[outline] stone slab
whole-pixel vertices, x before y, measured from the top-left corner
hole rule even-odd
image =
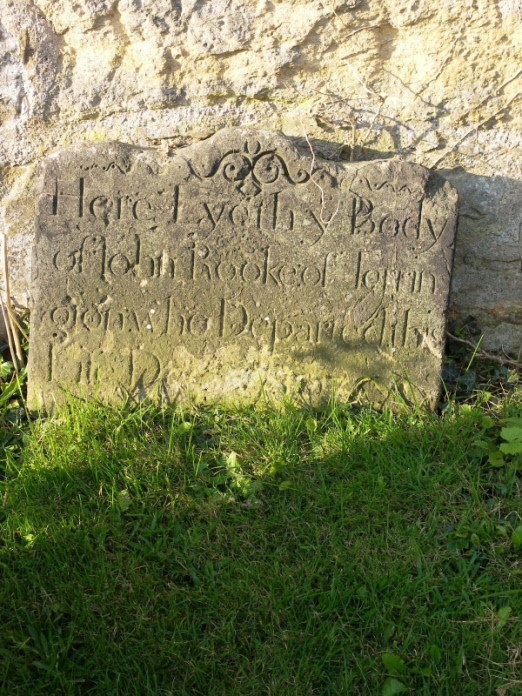
[[[37,205],[37,234],[33,257],[29,406],[49,409],[68,392],[110,401],[125,397],[162,399],[172,402],[254,402],[261,398],[287,396],[317,405],[336,395],[341,400],[357,399],[380,406],[402,400],[434,407],[438,398],[457,209],[457,195],[451,184],[422,166],[399,159],[336,164],[300,154],[281,133],[227,128],[205,141],[171,154],[110,142],[76,146],[49,156],[43,167]]]

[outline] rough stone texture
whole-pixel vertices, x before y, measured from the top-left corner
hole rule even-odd
[[[453,317],[463,319],[472,314],[485,334],[483,347],[519,352],[522,341],[522,250],[521,95],[522,9],[520,0],[455,0],[437,3],[423,0],[148,0],[0,0],[0,214],[3,229],[8,233],[15,300],[21,305],[27,304],[30,248],[34,234],[33,213],[36,165],[44,155],[71,144],[105,139],[164,148],[192,143],[226,126],[253,126],[281,130],[306,147],[305,133],[317,156],[339,159],[387,158],[391,153],[439,170],[458,188],[461,206],[451,304]]]
[[[331,398],[333,389],[340,399],[357,398],[381,405],[399,398],[432,406],[437,402],[456,224],[457,194],[453,186],[422,166],[397,159],[334,166],[301,156],[285,137],[269,131],[226,129],[207,140],[170,156],[117,143],[73,147],[50,157],[44,168],[42,191],[38,198],[37,236],[35,245],[29,381],[30,406],[50,408],[65,390],[107,399],[150,396],[171,401],[240,401],[287,395],[315,404]]]

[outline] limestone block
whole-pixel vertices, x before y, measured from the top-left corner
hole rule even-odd
[[[270,131],[225,129],[206,141],[167,155],[114,142],[72,147],[51,156],[44,165],[38,202],[37,235],[33,265],[33,297],[29,375],[29,405],[48,409],[67,392],[110,400],[126,396],[182,402],[239,402],[286,395],[316,405],[336,396],[342,400],[359,399],[380,405],[402,401],[433,406],[437,403],[456,225],[457,191],[448,183],[422,166],[396,159],[336,165],[301,156],[286,137]]]

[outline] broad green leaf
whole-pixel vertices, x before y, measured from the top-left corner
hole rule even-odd
[[[487,452],[492,444],[489,441],[481,439],[477,439],[473,441],[472,446],[481,452]]]
[[[514,549],[517,550],[522,546],[522,525],[518,525],[512,532],[511,542]]]
[[[388,673],[393,675],[397,675],[406,674],[408,670],[405,663],[399,656],[389,653],[382,654],[382,661]]]
[[[510,442],[501,443],[499,448],[504,454],[513,455],[522,453],[522,441],[514,441]]]
[[[225,455],[225,460],[226,466],[228,470],[234,470],[238,468],[237,456],[237,452],[232,451]]]
[[[496,450],[492,452],[490,452],[488,459],[489,463],[494,467],[501,467],[505,464],[502,452]]]
[[[382,692],[382,696],[393,696],[409,691],[405,684],[398,680],[392,677],[388,677],[383,685]]]
[[[0,356],[0,379],[5,380],[11,376],[13,369],[13,363],[9,361],[4,361]]]
[[[511,607],[506,605],[500,608],[497,613],[498,623],[498,627],[499,629],[505,626],[510,616],[512,611]]]
[[[501,429],[501,436],[505,441],[510,442],[522,442],[522,427],[505,427]]]
[[[473,532],[470,536],[469,538],[472,545],[475,546],[479,546],[481,542],[479,536],[475,533]]]
[[[356,592],[359,597],[360,598],[364,600],[368,597],[368,591],[366,587],[367,586],[362,585],[357,588]]]
[[[131,504],[131,499],[128,490],[125,489],[120,491],[117,498],[117,502],[119,509],[123,512],[129,508]]]
[[[13,396],[15,394],[19,391],[19,384],[20,384],[19,380],[15,378],[11,382],[4,386],[0,394],[0,406],[8,402]]]
[[[316,419],[312,417],[308,417],[305,421],[305,426],[308,433],[311,434],[317,430],[318,424]]]

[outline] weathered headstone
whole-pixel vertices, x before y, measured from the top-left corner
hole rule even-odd
[[[421,166],[400,160],[335,164],[300,155],[282,134],[227,128],[206,141],[169,155],[116,143],[85,144],[56,153],[45,162],[37,215],[37,234],[33,264],[33,299],[29,377],[30,406],[49,408],[67,392],[111,400],[124,396],[162,398],[171,401],[254,401],[265,395],[275,398],[284,394],[316,404],[336,395],[342,400],[359,398],[379,405],[401,398],[433,407],[438,396],[447,302],[452,265],[457,199],[453,186]]]

